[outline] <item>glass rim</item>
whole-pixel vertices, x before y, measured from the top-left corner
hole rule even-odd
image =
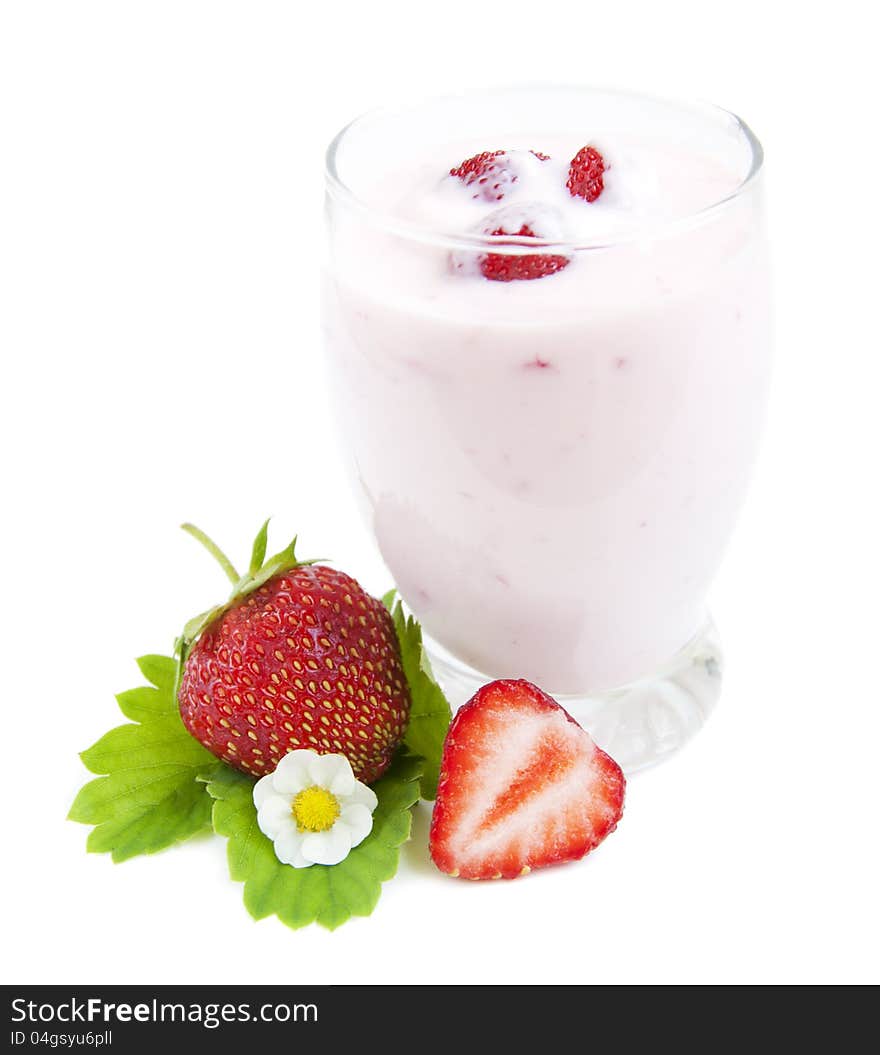
[[[708,222],[735,202],[749,189],[763,169],[764,153],[761,143],[747,123],[735,113],[713,103],[597,86],[569,84],[516,84],[475,93],[486,96],[516,91],[564,91],[599,94],[682,107],[698,107],[715,116],[732,120],[750,151],[751,163],[746,173],[734,189],[717,200],[694,211],[649,222],[631,231],[574,242],[509,236],[488,236],[474,233],[446,231],[403,219],[388,211],[374,206],[358,195],[339,175],[337,164],[339,149],[350,132],[372,119],[395,112],[394,107],[374,107],[350,120],[332,139],[325,152],[325,188],[331,198],[363,214],[371,222],[392,235],[453,250],[484,249],[491,247],[493,253],[522,253],[523,248],[532,251],[560,250],[569,253],[613,248],[619,245],[660,240]],[[425,96],[406,108],[415,110],[419,105],[465,99],[468,93],[457,95]]]

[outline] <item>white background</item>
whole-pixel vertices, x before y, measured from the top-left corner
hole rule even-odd
[[[608,982],[878,982],[878,558],[878,172],[876,44],[859,3],[488,3],[381,3],[63,2],[5,2],[0,15],[0,349],[2,353],[3,560],[2,675],[4,980],[8,982]],[[205,840],[119,866],[83,851],[87,830],[63,819],[84,773],[76,754],[119,720],[112,694],[139,682],[133,656],[168,649],[182,622],[226,589],[217,569],[176,526],[192,518],[240,557],[264,515],[274,513],[277,538],[298,531],[305,551],[327,554],[377,592],[389,585],[348,496],[324,393],[318,303],[323,147],[339,126],[363,109],[397,97],[519,80],[592,82],[707,98],[743,114],[765,143],[776,273],[778,367],[763,460],[712,601],[729,657],[723,702],[704,732],[674,761],[632,779],[621,829],[587,861],[508,884],[464,884],[436,874],[426,857],[426,811],[375,914],[332,933],[250,921],[226,872],[222,839]]]

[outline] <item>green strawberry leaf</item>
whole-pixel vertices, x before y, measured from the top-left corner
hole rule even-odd
[[[132,721],[137,722],[147,721],[153,717],[162,717],[165,713],[163,694],[158,688],[147,686],[141,686],[116,695],[116,699],[122,713]]]
[[[167,693],[173,690],[176,672],[176,665],[174,660],[170,657],[159,655],[145,655],[136,660],[138,666],[142,674],[153,686]]]
[[[382,597],[383,602],[391,614],[400,646],[403,669],[409,685],[412,701],[409,723],[404,738],[405,746],[424,760],[423,774],[421,780],[421,793],[423,798],[433,800],[436,795],[442,749],[451,718],[450,705],[434,677],[428,657],[423,646],[421,627],[414,617],[405,613],[396,591],[392,590]]]
[[[380,801],[373,815],[373,828],[368,837],[337,865],[296,869],[278,861],[272,842],[259,830],[253,798],[254,780],[221,764],[207,779],[207,790],[214,799],[213,824],[216,832],[228,838],[227,854],[231,879],[244,883],[244,904],[255,920],[275,915],[292,929],[316,922],[332,931],[353,916],[369,916],[378,902],[382,883],[393,877],[398,867],[399,848],[411,835],[411,808],[418,799],[422,760],[400,751],[385,775],[372,786]]]
[[[267,548],[269,518],[263,524],[254,540],[249,568],[249,575],[254,575],[262,566],[264,562]]]
[[[101,775],[81,788],[69,812],[69,819],[94,826],[87,840],[88,852],[109,852],[116,863],[140,854],[153,853],[210,827],[212,801],[199,777],[207,777],[221,764],[188,733],[180,718],[174,691],[176,664],[170,657],[146,656],[138,660],[139,668],[154,685],[135,688],[116,697],[123,714],[137,724],[124,724],[111,730],[80,756],[89,771]]]
[[[230,600],[234,601],[255,591],[272,577],[288,570],[305,565],[314,564],[318,560],[299,561],[296,556],[297,537],[294,537],[287,547],[267,560],[262,561],[259,566],[251,571],[239,581]],[[265,548],[262,555],[265,559]]]

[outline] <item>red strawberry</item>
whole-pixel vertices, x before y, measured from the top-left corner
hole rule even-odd
[[[342,753],[349,759],[356,777],[369,784],[383,774],[404,734],[410,709],[410,698],[393,623],[383,604],[367,594],[353,578],[329,567],[295,560],[294,543],[265,563],[266,524],[256,540],[249,573],[241,578],[221,552],[200,531],[184,525],[218,557],[235,586],[230,600],[190,622],[178,644],[182,670],[178,695],[181,717],[188,731],[211,752],[235,768],[257,776],[272,772],[285,753],[305,747],[321,753]]]
[[[557,703],[528,681],[500,680],[484,686],[457,713],[449,729],[442,756],[439,783],[430,834],[430,853],[439,870],[469,879],[514,878],[542,866],[581,859],[613,831],[622,815],[625,783],[621,769]]]
[[[496,150],[477,154],[451,169],[449,174],[460,179],[467,187],[472,188],[472,197],[492,202],[501,201],[510,188],[519,178],[509,152],[502,150]],[[542,161],[550,160],[548,156],[536,151],[529,151],[532,155]]]
[[[561,237],[561,227],[551,209],[535,204],[507,206],[495,211],[487,217],[481,231],[484,236],[526,238],[554,241]],[[538,279],[557,273],[571,262],[567,256],[556,254],[526,253],[520,254],[488,253],[479,257],[479,270],[488,280],[505,282]]]
[[[582,198],[589,202],[593,202],[602,194],[604,187],[604,173],[608,168],[601,153],[592,146],[588,145],[581,149],[570,162],[568,179],[566,185],[571,195]]]

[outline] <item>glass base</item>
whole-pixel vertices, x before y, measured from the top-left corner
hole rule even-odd
[[[662,761],[681,748],[703,725],[720,697],[722,681],[722,653],[715,625],[709,620],[701,631],[659,671],[623,686],[600,693],[581,695],[551,694],[621,766],[627,774]],[[492,679],[463,664],[427,637],[425,643],[434,672],[455,711],[483,685]]]

